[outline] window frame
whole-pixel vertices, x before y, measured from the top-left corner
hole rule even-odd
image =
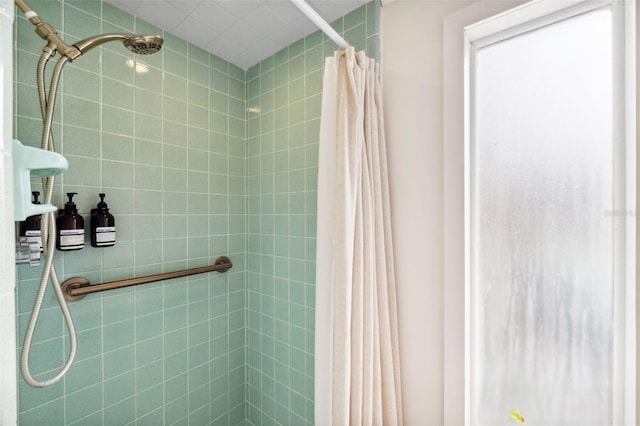
[[[470,305],[469,294],[470,276],[468,243],[469,239],[469,139],[471,125],[469,96],[472,90],[471,69],[473,49],[606,5],[612,5],[614,9],[614,63],[618,59],[614,72],[616,79],[614,106],[620,112],[615,115],[616,138],[624,141],[623,155],[616,157],[615,169],[623,170],[624,189],[615,198],[614,210],[625,214],[616,215],[616,248],[623,253],[623,260],[616,270],[615,280],[623,283],[615,295],[614,320],[617,338],[614,343],[614,424],[635,424],[636,414],[636,254],[636,217],[635,213],[637,184],[636,169],[636,58],[635,21],[637,12],[634,0],[568,0],[561,2],[546,0],[536,0],[523,4],[519,1],[503,2],[479,2],[446,18],[444,24],[445,79],[444,130],[445,140],[444,163],[445,198],[444,203],[445,233],[444,256],[444,424],[470,424],[470,348],[469,319]]]

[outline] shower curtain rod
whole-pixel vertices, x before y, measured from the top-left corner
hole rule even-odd
[[[188,269],[184,270],[164,273],[115,281],[93,285],[85,278],[81,277],[76,277],[70,278],[63,282],[61,286],[64,297],[68,301],[76,301],[84,298],[87,294],[143,284],[198,274],[214,271],[225,272],[233,267],[231,260],[225,256],[218,257],[213,265]]]
[[[332,28],[312,7],[307,4],[305,0],[291,0],[292,3],[306,16],[322,31],[333,41],[341,48],[347,48],[348,44],[339,34],[339,33]]]

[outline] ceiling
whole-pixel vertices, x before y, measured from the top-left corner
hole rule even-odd
[[[248,68],[296,41],[319,29],[288,0],[104,0],[114,6],[155,25],[244,69]],[[320,14],[327,22],[331,22],[371,0],[307,0],[308,4]]]

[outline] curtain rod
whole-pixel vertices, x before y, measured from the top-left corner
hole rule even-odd
[[[214,271],[225,272],[233,266],[229,258],[225,256],[221,256],[216,259],[214,265],[152,275],[115,281],[93,285],[85,278],[81,277],[76,277],[70,278],[63,282],[61,286],[64,297],[68,301],[75,301],[84,298],[87,294],[143,284],[170,279]]]
[[[292,3],[306,16],[322,31],[333,41],[341,48],[347,48],[348,44],[339,34],[339,33],[332,28],[312,7],[307,4],[305,0],[291,0]]]

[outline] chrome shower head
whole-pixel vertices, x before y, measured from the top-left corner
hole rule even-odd
[[[138,35],[123,33],[109,33],[90,37],[73,44],[82,54],[86,53],[87,51],[104,43],[116,40],[122,40],[124,45],[131,51],[138,54],[148,55],[158,52],[161,48],[163,41],[162,37],[155,35]]]

